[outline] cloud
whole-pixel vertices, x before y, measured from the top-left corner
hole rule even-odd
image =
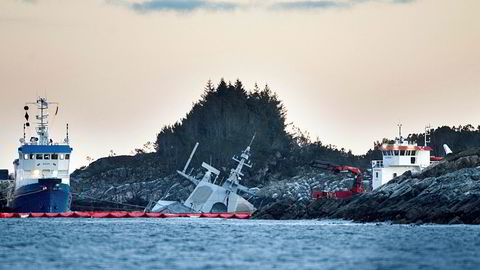
[[[345,8],[349,8],[357,5],[366,3],[371,2],[377,2],[391,4],[402,4],[411,3],[416,0],[312,0],[288,1],[283,1],[274,1],[270,6],[271,9],[290,10],[315,10],[324,9]]]
[[[417,0],[392,0],[393,3],[398,4],[403,4],[412,3],[416,1]]]
[[[160,11],[181,11],[188,12],[201,9],[208,10],[232,10],[237,8],[238,4],[231,2],[223,2],[203,0],[148,0],[146,1],[133,3],[129,3],[128,6],[132,9],[139,12]]]
[[[247,0],[160,0],[105,0],[111,4],[120,4],[140,13],[146,13],[156,11],[167,11],[190,12],[200,10],[220,11],[235,10],[239,8],[248,9],[253,9],[264,8],[270,10],[282,10],[286,11],[293,10],[314,10],[329,9],[350,8],[364,3],[375,2],[391,4],[405,4],[413,2],[417,0]]]
[[[270,8],[277,9],[287,10],[302,9],[325,9],[338,8],[351,7],[352,4],[348,2],[336,1],[295,1],[291,2],[281,2],[273,3]]]

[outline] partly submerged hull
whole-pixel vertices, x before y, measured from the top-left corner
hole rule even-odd
[[[26,213],[31,212],[67,212],[70,210],[71,200],[71,193],[69,185],[61,183],[61,179],[39,179],[39,183],[32,184],[21,187],[16,190],[14,194],[14,198],[11,207],[14,212]]]

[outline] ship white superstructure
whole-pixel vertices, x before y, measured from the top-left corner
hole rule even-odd
[[[185,212],[208,213],[252,213],[257,210],[249,201],[242,197],[239,192],[246,196],[253,197],[259,188],[248,188],[239,183],[244,175],[242,171],[244,166],[251,167],[252,165],[249,160],[250,156],[250,145],[241,153],[239,157],[233,157],[233,160],[238,163],[236,167],[230,171],[228,178],[223,181],[218,178],[220,171],[207,163],[203,162],[202,167],[205,171],[202,178],[198,179],[189,173],[187,173],[187,169],[198,146],[197,142],[183,170],[176,172],[196,185],[193,191],[181,206],[176,202],[159,200],[151,210],[155,212]]]
[[[68,129],[68,124],[66,137],[61,143],[55,142],[49,137],[49,107],[56,104],[55,116],[58,112],[58,103],[48,102],[46,98],[39,97],[36,102],[25,104],[25,116],[24,133],[20,141],[21,145],[18,149],[18,158],[13,162],[14,166],[14,189],[10,196],[8,204],[14,211],[21,212],[63,212],[68,211],[71,203],[70,181],[69,172],[70,156],[73,149],[69,146]],[[26,131],[30,126],[30,119],[29,110],[31,105],[35,106],[38,112],[35,116],[35,134],[27,140]]]
[[[426,168],[431,165],[431,153],[432,149],[428,146],[419,146],[415,143],[412,143],[402,137],[400,132],[399,137],[395,139],[394,144],[383,144],[380,148],[383,157],[382,160],[372,160],[372,189],[374,190],[400,175],[410,170],[414,174],[419,173]],[[427,145],[427,138],[425,141],[425,145]]]
[[[58,103],[48,102],[46,98],[40,98],[34,103],[29,103],[25,106],[26,114],[26,119],[28,122],[28,105],[33,105],[37,107],[38,113],[35,118],[37,121],[35,129],[37,136],[33,136],[28,141],[25,136],[20,139],[21,146],[18,149],[18,159],[14,161],[15,182],[15,188],[17,189],[30,184],[38,183],[38,179],[47,178],[54,178],[61,179],[62,184],[70,185],[69,170],[70,156],[72,150],[69,145],[68,132],[66,137],[62,143],[54,142],[49,136],[49,123],[48,119],[49,115],[49,105],[56,105]]]

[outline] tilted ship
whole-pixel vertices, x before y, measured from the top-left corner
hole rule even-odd
[[[56,143],[49,137],[49,106],[56,105],[55,116],[58,112],[58,103],[52,102],[48,102],[46,98],[38,98],[36,102],[26,104],[24,108],[25,112],[24,136],[20,140],[21,145],[18,149],[18,158],[14,162],[14,185],[8,197],[8,207],[15,212],[20,212],[24,213],[33,212],[66,212],[70,210],[71,200],[72,200],[69,173],[69,166],[72,149],[69,144],[68,131],[68,124],[67,127],[66,137],[62,143]],[[35,118],[35,131],[36,135],[27,140],[26,135],[26,129],[30,127],[29,118],[29,105],[36,107],[38,113]]]
[[[198,142],[195,146],[183,170],[176,172],[180,175],[192,182],[196,187],[186,200],[182,203],[178,202],[166,201],[161,200],[156,203],[151,210],[152,212],[187,213],[246,213],[251,214],[257,210],[247,199],[241,196],[254,197],[259,188],[249,188],[239,183],[244,175],[242,171],[243,167],[252,167],[250,160],[250,148],[254,138],[252,138],[252,142],[241,153],[239,157],[234,156],[233,160],[237,163],[236,167],[231,169],[228,178],[223,181],[218,178],[220,171],[207,163],[203,162],[202,166],[206,171],[201,179],[196,178],[187,172],[188,167],[198,146]]]

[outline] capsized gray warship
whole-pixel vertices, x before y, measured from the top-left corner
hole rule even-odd
[[[191,175],[191,171],[187,173],[188,167],[195,153],[199,143],[196,144],[183,170],[176,172],[196,185],[196,186],[185,202],[169,201],[160,200],[155,204],[151,210],[152,212],[173,213],[217,213],[221,212],[238,213],[252,213],[257,210],[252,204],[239,194],[246,196],[253,197],[259,188],[249,188],[240,184],[243,175],[242,170],[244,166],[251,168],[253,164],[249,161],[251,145],[255,136],[239,157],[234,156],[233,160],[238,163],[236,167],[230,171],[229,177],[222,183],[218,178],[220,171],[207,163],[203,162],[202,166],[206,171],[200,180]]]

